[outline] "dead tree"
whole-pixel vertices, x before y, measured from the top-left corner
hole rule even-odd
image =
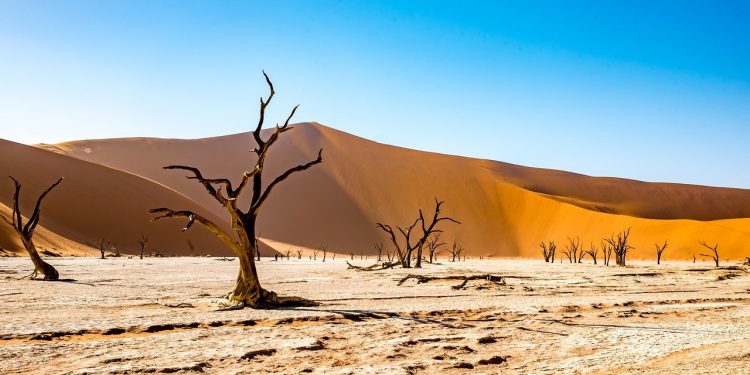
[[[663,253],[667,247],[668,245],[668,241],[667,243],[666,239],[663,245],[658,244],[655,244],[657,259],[657,265],[659,265]]]
[[[302,250],[300,249],[298,249],[296,250],[298,259],[302,260],[301,259],[302,255]]]
[[[396,255],[395,252],[390,249],[389,249],[387,250],[386,251],[386,256],[387,260],[389,263],[394,261]]]
[[[255,249],[256,261],[260,261],[261,259],[260,246],[258,245],[259,241],[259,234],[255,236]]]
[[[701,256],[707,257],[713,259],[717,268],[719,267],[719,261],[718,242],[715,246],[711,246],[709,245],[704,241],[700,241],[699,243],[706,248],[711,251],[711,254],[698,254]]]
[[[264,124],[266,109],[275,94],[273,86],[267,75],[262,72],[271,92],[267,99],[260,98],[260,111],[258,123],[252,134],[257,146],[250,151],[256,155],[255,165],[249,170],[245,171],[239,183],[235,186],[228,178],[206,178],[198,168],[180,165],[170,165],[164,169],[188,171],[190,175],[186,178],[198,181],[212,197],[227,211],[234,234],[229,233],[205,217],[190,211],[177,211],[167,208],[154,208],[150,212],[157,215],[154,220],[166,218],[184,218],[188,220],[183,232],[197,222],[213,233],[231,249],[239,259],[239,271],[234,289],[227,297],[239,306],[262,307],[278,306],[283,303],[293,303],[293,301],[280,299],[276,294],[261,287],[253,257],[259,250],[256,238],[256,223],[260,211],[274,189],[293,174],[304,171],[322,162],[322,148],[314,160],[290,168],[264,185],[263,176],[265,164],[269,151],[282,135],[295,127],[288,126],[290,121],[296,111],[296,105],[282,126],[276,126],[269,138],[263,139],[261,130]],[[244,210],[239,207],[240,196],[250,183],[252,191],[249,203]]]
[[[349,253],[351,260],[354,260],[355,256],[355,254],[353,250],[350,250]]]
[[[103,236],[100,240],[95,243],[88,243],[89,246],[97,248],[100,252],[100,259],[105,259],[105,254],[108,247],[110,247],[111,243],[111,242],[104,237]]]
[[[554,241],[549,241],[549,244],[545,244],[544,240],[540,244],[541,249],[545,262],[552,263],[554,263],[555,254],[556,250],[556,245]]]
[[[455,262],[458,257],[459,262],[461,259],[461,255],[464,250],[462,246],[458,245],[458,244],[454,239],[452,246],[449,250],[449,252],[451,256],[451,262]]]
[[[285,254],[286,254],[287,261],[288,260],[290,260],[290,256],[292,251],[291,248],[289,250],[288,248]]]
[[[436,257],[440,250],[442,246],[446,245],[446,243],[440,241],[441,232],[436,232],[429,236],[426,241],[425,244],[427,247],[429,259],[428,261],[431,265],[435,260],[436,262]]]
[[[140,259],[143,259],[144,252],[148,242],[149,242],[149,238],[145,233],[141,233],[141,236],[139,240],[138,241],[139,244],[141,249],[140,252]]]
[[[25,224],[20,209],[20,204],[19,200],[21,185],[19,181],[13,177],[9,177],[14,183],[15,189],[13,197],[13,202],[12,219],[8,219],[4,215],[0,215],[6,223],[12,226],[16,233],[21,237],[21,241],[31,260],[34,266],[34,270],[29,277],[34,280],[39,274],[43,275],[43,280],[54,281],[59,279],[59,273],[54,267],[42,260],[33,242],[33,236],[36,228],[40,220],[41,205],[46,195],[56,187],[63,179],[62,177],[45,190],[38,198],[31,215]]]
[[[327,246],[325,245],[321,245],[319,249],[323,253],[323,257],[322,262],[324,262],[326,261],[326,257],[328,250]]]
[[[318,253],[322,250],[320,249],[313,249],[312,251],[313,255],[312,260],[317,260],[317,257]]]
[[[395,248],[400,262],[403,268],[411,268],[411,259],[416,254],[416,261],[415,268],[421,268],[422,250],[427,239],[432,233],[443,232],[436,228],[437,224],[442,221],[450,221],[459,224],[461,223],[451,217],[441,217],[441,207],[444,201],[439,201],[436,197],[435,202],[435,211],[430,223],[427,222],[420,208],[418,218],[408,227],[396,227],[404,239],[403,247],[396,238],[396,234],[390,225],[377,223],[377,227],[386,232],[389,236]],[[414,231],[418,224],[421,224],[421,234],[417,235],[415,242],[412,242],[412,235],[415,235]]]
[[[605,266],[609,266],[610,261],[613,250],[609,243],[605,240],[602,240],[601,247],[602,249],[603,263]]]
[[[375,241],[374,246],[377,251],[378,256],[377,258],[377,262],[381,262],[382,261],[383,247],[383,242],[376,242]]]
[[[584,254],[583,249],[581,246],[581,242],[579,237],[576,237],[575,239],[568,237],[569,244],[568,244],[563,252],[568,258],[571,263],[581,263]]]
[[[595,244],[593,242],[590,244],[590,248],[585,253],[591,256],[594,265],[598,264],[597,263],[598,251],[599,251]]]
[[[631,245],[628,244],[628,239],[630,234],[631,228],[626,229],[628,230],[618,233],[616,239],[614,234],[607,239],[605,239],[611,247],[615,255],[616,259],[616,264],[619,266],[626,266],[626,258],[628,251],[634,249]]]

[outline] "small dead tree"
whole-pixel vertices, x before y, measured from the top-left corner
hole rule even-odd
[[[435,232],[427,238],[425,244],[427,247],[429,257],[428,261],[431,265],[435,261],[438,254],[442,246],[447,244],[443,242],[440,242],[441,232]]]
[[[418,218],[408,227],[397,227],[404,240],[404,245],[402,246],[397,239],[396,234],[390,225],[377,223],[377,227],[386,232],[389,236],[396,250],[400,264],[404,268],[411,268],[411,262],[412,258],[415,254],[416,261],[415,268],[421,268],[422,250],[427,239],[431,234],[442,231],[436,228],[439,222],[444,221],[448,221],[460,224],[458,221],[450,217],[441,217],[441,207],[444,202],[435,198],[435,212],[429,224],[420,208]],[[421,235],[417,235],[415,243],[412,240],[412,236],[415,235],[414,231],[418,224],[421,224]]]
[[[594,243],[593,242],[590,244],[590,248],[585,253],[591,257],[595,266],[597,263],[597,259],[599,250],[598,249]]]
[[[0,215],[5,222],[12,226],[14,230],[20,237],[21,241],[31,260],[34,266],[34,270],[29,277],[34,280],[39,274],[43,275],[43,280],[50,281],[54,281],[59,279],[59,273],[54,267],[42,260],[33,242],[33,238],[34,232],[40,220],[41,205],[47,194],[63,181],[62,177],[55,182],[42,193],[38,198],[34,208],[26,223],[24,224],[19,201],[21,186],[20,182],[14,177],[9,177],[14,183],[15,189],[13,197],[13,202],[12,219],[8,219],[4,215]]]
[[[718,269],[719,265],[719,261],[718,242],[716,245],[712,246],[708,245],[705,241],[700,241],[699,243],[706,248],[711,251],[711,254],[698,254],[701,256],[707,257],[712,259],[715,263],[715,265]]]
[[[302,251],[301,249],[297,249],[296,251],[298,259],[301,260],[302,256]]]
[[[106,255],[106,249],[110,247],[111,243],[111,242],[104,237],[103,236],[100,240],[95,243],[88,243],[89,246],[97,248],[100,252],[100,259],[105,259]]]
[[[317,257],[318,253],[322,250],[320,249],[316,248],[312,250],[313,256],[312,255],[312,260],[317,260]]]
[[[661,245],[657,243],[658,244],[655,244],[657,259],[657,265],[659,265],[662,257],[663,252],[664,252],[668,245],[668,243],[665,239],[665,242]]]
[[[449,252],[451,256],[451,262],[455,262],[457,258],[459,260],[461,260],[461,256],[464,250],[465,249],[461,246],[454,240],[452,246],[449,250]]]
[[[149,241],[149,238],[147,234],[141,232],[141,236],[138,242],[140,246],[140,259],[143,259],[144,254],[146,246]]]
[[[381,262],[382,261],[383,247],[383,242],[376,242],[375,241],[374,246],[377,251],[378,256],[377,258],[377,262]]]
[[[563,252],[568,258],[571,263],[581,263],[584,254],[580,239],[579,237],[574,238],[568,237],[569,242],[566,248]]]
[[[290,256],[292,251],[290,247],[289,249],[287,249],[285,254],[288,261],[289,259],[290,261]]]
[[[351,260],[354,260],[355,258],[355,252],[352,250],[350,250],[349,253]]]
[[[214,234],[230,248],[239,259],[239,270],[234,289],[227,298],[239,308],[244,306],[255,307],[271,307],[289,303],[294,304],[310,303],[299,299],[279,299],[276,293],[262,288],[259,280],[254,257],[259,252],[256,224],[260,211],[274,189],[293,174],[304,171],[322,162],[322,148],[315,159],[288,169],[270,181],[263,182],[266,159],[272,147],[285,132],[295,129],[288,125],[298,107],[294,107],[282,126],[277,125],[268,138],[264,139],[261,131],[264,124],[266,109],[275,94],[274,88],[268,76],[263,72],[270,93],[267,99],[260,98],[260,110],[258,124],[251,134],[257,146],[250,151],[257,157],[254,166],[243,174],[240,182],[236,185],[226,178],[206,178],[198,168],[180,165],[171,165],[164,168],[171,170],[182,170],[191,173],[187,178],[198,181],[210,195],[226,210],[234,233],[229,233],[205,217],[190,211],[177,211],[167,208],[156,208],[149,211],[157,215],[154,220],[166,218],[184,218],[188,220],[182,231],[188,230],[196,221]],[[252,190],[250,199],[246,201],[239,198],[249,184]],[[240,202],[246,202],[246,209],[239,208]]]
[[[616,258],[616,264],[619,266],[626,266],[626,259],[628,251],[634,249],[628,242],[629,237],[631,229],[629,227],[627,230],[622,232],[618,233],[616,239],[614,234],[607,239],[605,239],[609,244],[611,246]]]
[[[554,241],[550,241],[548,246],[544,241],[541,241],[539,246],[540,246],[545,262],[549,263],[550,261],[554,264],[554,253],[556,249],[556,245],[555,245]]]
[[[389,249],[386,250],[386,257],[388,262],[390,263],[394,261],[395,257],[395,251],[394,251],[389,248]]]
[[[610,261],[613,250],[609,243],[607,241],[603,240],[602,240],[601,244],[603,260],[603,264],[606,266],[609,266]]]
[[[323,255],[322,262],[324,262],[326,261],[326,257],[327,255],[328,249],[326,245],[321,245],[320,248],[319,248]]]

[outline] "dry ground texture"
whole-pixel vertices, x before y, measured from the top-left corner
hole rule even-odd
[[[30,260],[23,258],[0,259],[0,373],[112,373],[290,373],[486,373],[577,374],[748,373],[750,366],[750,275],[745,267],[711,268],[708,263],[675,263],[658,266],[638,262],[626,268],[568,264],[550,265],[538,260],[488,260],[429,265],[423,270],[349,271],[339,255],[335,261],[283,260],[262,259],[259,266],[263,285],[283,295],[305,296],[321,302],[319,307],[275,310],[216,311],[218,298],[233,288],[237,262],[212,258],[109,259],[59,258],[50,259],[67,282],[16,280],[31,271]],[[457,281],[417,284],[413,279],[397,287],[398,279],[409,273],[436,275],[491,273],[505,277],[506,285],[471,280],[463,289],[454,290]]]

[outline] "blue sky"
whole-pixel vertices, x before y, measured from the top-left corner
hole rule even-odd
[[[258,95],[266,93],[260,69],[267,70],[278,90],[271,114],[280,120],[294,104],[301,104],[296,120],[312,120],[373,140],[407,147],[603,176],[750,188],[750,6],[747,2],[639,1],[454,1],[367,2],[361,1],[17,1],[0,0],[0,137],[26,143],[50,143],[73,139],[136,136],[192,138],[248,131],[256,120]]]

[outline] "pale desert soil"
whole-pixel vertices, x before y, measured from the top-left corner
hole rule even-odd
[[[273,310],[216,311],[218,298],[231,289],[237,262],[203,258],[126,259],[56,258],[50,260],[69,282],[16,281],[30,271],[30,262],[23,258],[0,259],[0,373],[222,373],[412,373],[526,373],[533,374],[624,373],[741,374],[750,371],[750,276],[745,268],[713,269],[708,264],[672,263],[660,266],[640,263],[625,268],[562,264],[550,265],[538,260],[492,260],[428,265],[426,269],[365,272],[347,270],[340,254],[335,261],[283,260],[262,259],[259,266],[263,285],[284,295],[304,296],[322,303],[319,307]],[[462,290],[451,289],[457,282],[395,285],[402,276],[410,272],[433,275],[490,273],[506,277],[507,286],[472,281]],[[356,261],[362,266],[372,261]]]

